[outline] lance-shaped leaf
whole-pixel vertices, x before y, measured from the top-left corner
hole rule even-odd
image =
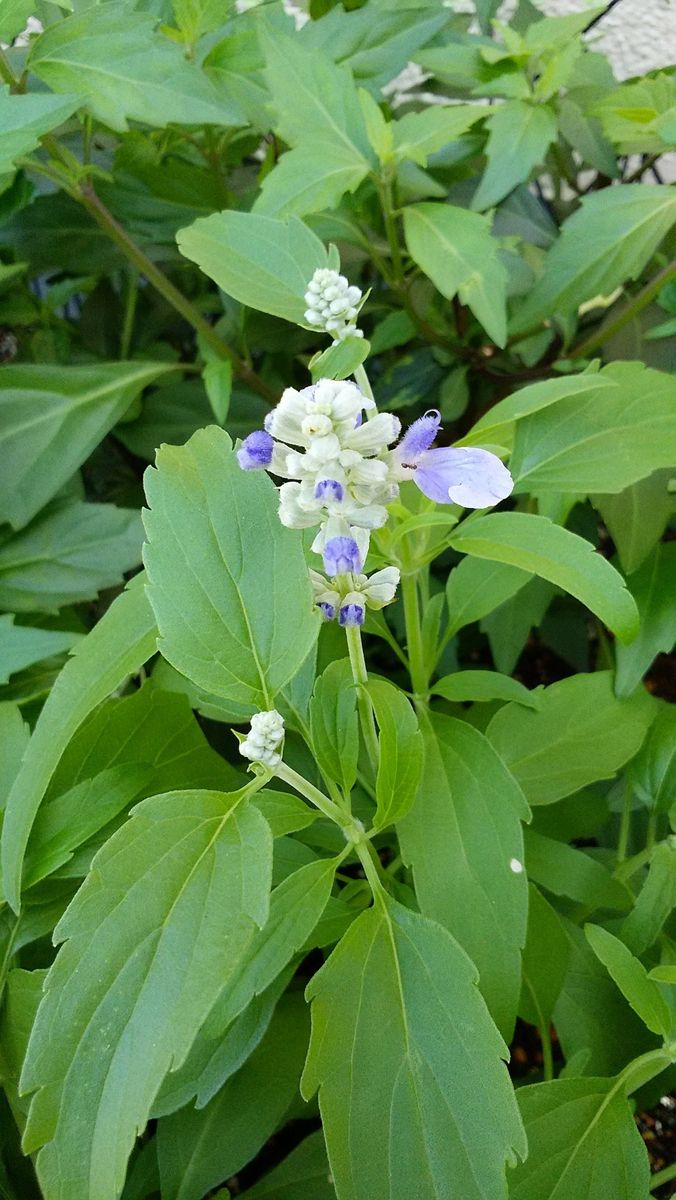
[[[523,955],[522,985],[518,1008],[519,1016],[542,1031],[548,1030],[554,1008],[566,975],[570,956],[570,947],[563,924],[558,914],[534,885],[529,884],[528,922],[527,937]]]
[[[142,388],[167,371],[167,365],[161,363],[120,362],[70,366],[47,364],[5,365],[0,403],[0,454],[4,463],[0,484],[0,518],[17,528],[27,523],[67,482],[109,430],[125,412]]]
[[[355,149],[348,148],[341,142],[325,144],[319,141],[309,141],[283,154],[277,165],[264,179],[261,192],[254,205],[254,212],[276,217],[284,217],[294,214],[301,217],[307,213],[315,213],[336,207],[346,192],[354,192],[369,170],[369,165]]]
[[[431,688],[432,693],[455,703],[470,701],[476,702],[498,700],[513,701],[534,709],[539,708],[539,692],[530,690],[516,680],[497,671],[479,670],[467,670],[454,673],[434,682]]]
[[[599,925],[586,924],[585,934],[592,948],[630,1005],[649,1029],[665,1038],[670,1037],[676,1012],[672,1012],[657,983],[648,977],[648,972],[639,959],[633,955],[621,940]]]
[[[138,12],[129,0],[116,3],[91,6],[49,27],[32,46],[30,60],[31,69],[56,92],[75,93],[97,119],[118,131],[127,131],[129,119],[164,128],[167,123],[233,125],[244,123],[241,111],[224,89],[217,88],[197,64],[188,62],[180,47],[154,30],[156,19],[151,13]]]
[[[9,88],[4,84],[0,88],[0,127],[3,131],[2,144],[0,151],[0,175],[12,172],[14,160],[30,153],[39,143],[40,137],[68,119],[79,105],[80,97],[58,96],[47,94],[10,94]]]
[[[485,737],[467,723],[438,715],[424,725],[424,769],[415,805],[398,829],[404,862],[412,866],[420,911],[446,926],[478,967],[481,991],[493,1017],[504,1036],[511,1036],[519,997],[521,974],[520,952],[526,941],[527,893],[521,820],[528,818],[528,808],[519,787]]]
[[[498,241],[491,236],[491,223],[488,218],[458,207],[440,203],[422,203],[409,206],[404,210],[404,225],[407,246],[412,258],[446,298],[452,299],[457,295],[472,311],[494,342],[503,347],[506,339],[506,272],[498,254]]]
[[[157,618],[162,655],[179,671],[207,692],[261,709],[272,709],[275,695],[300,668],[316,641],[320,619],[314,608],[310,583],[300,537],[279,522],[277,491],[266,473],[241,471],[227,434],[216,426],[197,432],[183,448],[163,446],[157,454],[157,470],[150,468],[145,477],[150,510],[144,514],[149,544],[144,551],[149,580],[148,593]]]
[[[314,233],[295,215],[286,220],[260,214],[229,211],[212,214],[177,232],[177,240],[180,252],[194,262],[228,294],[244,305],[302,325],[307,306],[303,295],[316,269],[328,266],[327,251]]]
[[[510,1182],[510,1200],[582,1200],[608,1200],[609,1196],[642,1198],[648,1196],[650,1170],[646,1147],[636,1126],[626,1096],[624,1081],[621,1076],[617,1079],[607,1078],[560,1079],[519,1088],[517,1095],[528,1138],[529,1152],[527,1160],[517,1168]]]
[[[215,1185],[233,1175],[251,1160],[283,1120],[295,1098],[308,1043],[308,1012],[301,995],[295,992],[282,998],[263,1039],[246,1063],[226,1083],[204,1108],[185,1107],[159,1123],[158,1150],[163,1197],[167,1200],[200,1200]]]
[[[629,184],[595,193],[583,198],[580,208],[563,225],[561,235],[545,258],[542,277],[519,310],[513,325],[514,332],[522,332],[554,311],[564,314],[574,313],[582,303],[599,295],[610,295],[618,285],[638,276],[676,219],[676,196],[671,188],[664,186],[645,187],[641,184]]]
[[[523,789],[531,804],[550,804],[598,780],[611,778],[639,749],[654,714],[651,699],[642,693],[628,700],[620,700],[614,694],[612,673],[607,671],[578,675],[553,684],[539,693],[539,710],[531,711],[518,704],[508,704],[496,713],[488,727],[487,736]]]
[[[154,653],[157,633],[153,614],[144,592],[142,580],[138,577],[134,584],[117,599],[92,631],[77,647],[72,658],[63,669],[41,712],[20,769],[9,796],[2,833],[2,866],[4,895],[16,912],[19,908],[22,864],[27,842],[36,813],[65,747],[88,713]]]
[[[357,708],[357,696],[349,660],[341,659],[331,663],[317,680],[309,709],[312,745],[319,768],[330,780],[340,784],[344,791],[349,793],[357,779],[359,740]]]
[[[618,363],[607,368],[602,375],[579,376],[590,385],[587,390],[561,398],[554,406],[543,407],[520,420],[517,425],[510,468],[515,479],[515,491],[537,493],[616,493],[641,480],[659,468],[669,468],[676,460],[676,383],[672,375],[646,368],[641,363]]]
[[[309,985],[306,994],[312,1001],[312,1039],[301,1087],[306,1097],[319,1088],[319,1098],[333,1179],[339,1200],[435,1200],[457,1195],[466,1200],[503,1200],[507,1194],[505,1166],[527,1150],[512,1089],[502,1061],[507,1051],[476,988],[477,972],[465,953],[443,927],[381,895],[374,906],[357,919]]]
[[[630,579],[631,590],[636,601],[641,620],[641,627],[638,635],[630,645],[616,647],[617,670],[616,675],[616,688],[619,696],[630,695],[638,685],[658,653],[671,651],[676,641],[676,606],[673,599],[676,594],[676,543],[657,544],[652,555]]]
[[[496,109],[488,119],[489,137],[486,149],[488,166],[472,202],[472,207],[480,211],[493,207],[520,183],[528,179],[532,169],[543,162],[549,147],[557,135],[557,123],[555,115],[549,107],[513,98]]]
[[[515,512],[505,512],[476,517],[463,524],[448,537],[451,545],[462,552],[513,566],[546,579],[567,591],[582,602],[625,642],[631,641],[638,629],[638,611],[621,575],[586,540],[554,523],[544,516]]]
[[[143,539],[141,516],[139,510],[118,508],[113,504],[96,504],[77,500],[73,503],[60,504],[55,501],[26,526],[0,544],[0,605],[18,612],[53,611],[69,604],[93,599],[105,588],[121,583],[126,572],[140,565]]]
[[[51,969],[29,1045],[22,1081],[24,1091],[34,1091],[24,1143],[32,1151],[41,1146],[37,1172],[46,1196],[74,1200],[117,1200],[123,1185],[127,1160],[137,1134],[144,1128],[154,1098],[169,1068],[179,1066],[224,983],[234,972],[254,932],[267,919],[273,837],[259,810],[245,802],[248,788],[234,794],[194,791],[170,793],[144,801],[97,855],[91,872],[58,926],[54,937],[64,942]]]
[[[653,944],[665,922],[676,908],[676,837],[672,836],[656,846],[651,859],[648,874],[634,906],[623,924],[621,932],[623,941],[634,954],[641,954]]]
[[[414,801],[420,778],[423,762],[422,738],[416,715],[407,697],[397,688],[385,680],[371,679],[367,686],[375,712],[379,730],[380,756],[376,780],[376,808],[375,827],[380,828],[402,819],[409,810]]]
[[[394,140],[394,157],[399,162],[412,161],[422,166],[426,165],[429,156],[442,149],[450,142],[454,142],[474,124],[486,114],[476,105],[451,105],[447,106],[432,106],[417,112],[409,112],[390,126]]]
[[[59,654],[68,649],[81,639],[82,635],[74,632],[37,628],[15,624],[15,617],[13,613],[0,615],[0,683],[5,684],[13,673],[53,655]]]

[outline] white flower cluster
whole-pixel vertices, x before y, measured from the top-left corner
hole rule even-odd
[[[366,531],[381,527],[387,520],[386,506],[396,496],[398,489],[390,478],[390,465],[383,456],[400,434],[400,422],[393,414],[381,413],[362,421],[363,410],[375,407],[352,382],[321,380],[316,385],[299,391],[287,388],[276,408],[266,417],[265,428],[275,442],[269,467],[271,472],[289,480],[280,487],[280,519],[285,526],[295,528],[323,527],[314,548],[321,552],[326,538],[348,533],[347,526]],[[350,530],[363,547],[368,545],[368,539]]]
[[[331,269],[321,268],[315,271],[304,298],[308,308],[304,315],[307,323],[332,335],[334,342],[341,341],[349,337],[363,337],[362,331],[358,329],[354,323],[357,317],[362,293],[358,287],[350,285],[346,277]]]
[[[249,734],[239,745],[240,754],[250,760],[274,769],[281,761],[281,756],[277,750],[284,736],[284,719],[278,711],[274,710],[257,712],[251,718]]]
[[[368,577],[362,573],[352,574],[349,587],[339,587],[343,582],[341,578],[330,580],[318,572],[311,570],[310,575],[316,604],[325,620],[338,619],[339,623],[344,626],[364,624],[366,607],[376,610],[381,609],[394,599],[400,578],[400,570],[394,567],[387,567]]]

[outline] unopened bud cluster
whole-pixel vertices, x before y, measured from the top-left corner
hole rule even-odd
[[[325,621],[337,620],[342,627],[357,626],[364,624],[367,607],[378,611],[394,599],[400,576],[399,568],[387,567],[368,577],[358,572],[346,580],[340,576],[330,579],[311,569],[310,574],[316,604]],[[354,565],[360,565],[360,557],[356,543],[352,543],[354,550]],[[331,551],[333,547],[329,540],[326,549]],[[333,541],[348,541],[351,539],[333,539]]]
[[[275,710],[270,710],[256,713],[252,716],[248,735],[240,744],[239,749],[241,754],[248,759],[273,769],[281,763],[281,756],[278,750],[284,736],[284,720],[280,713]]]
[[[346,277],[331,269],[321,268],[316,270],[305,294],[304,299],[308,307],[304,315],[309,324],[330,334],[336,342],[351,337],[363,337],[363,333],[354,324],[358,314],[362,293],[358,287],[350,285]]]

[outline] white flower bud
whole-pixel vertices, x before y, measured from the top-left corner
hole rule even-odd
[[[240,754],[254,762],[258,762],[267,767],[274,768],[281,762],[281,756],[278,752],[278,748],[284,737],[284,719],[276,709],[257,713],[251,718],[251,726],[250,731],[245,740],[239,744]]]
[[[303,316],[308,324],[332,334],[335,341],[341,341],[348,337],[364,336],[352,323],[357,316],[359,303],[362,295],[360,288],[349,284],[346,277],[333,270],[327,269],[318,269],[308,284],[304,298],[308,308]]]

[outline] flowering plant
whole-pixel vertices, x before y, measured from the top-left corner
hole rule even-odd
[[[674,142],[675,87],[668,70],[618,83],[595,41],[606,20],[600,6],[551,17],[549,0],[522,0],[506,24],[495,0],[236,0],[105,0],[101,3],[0,2],[0,450],[0,810],[2,817],[0,928],[0,1193],[9,1200],[412,1200],[647,1200],[676,1176],[653,1136],[650,1159],[632,1112],[667,1104],[676,1068],[676,812],[673,685],[675,397],[669,349],[676,314],[673,189],[663,182],[661,156]]]

